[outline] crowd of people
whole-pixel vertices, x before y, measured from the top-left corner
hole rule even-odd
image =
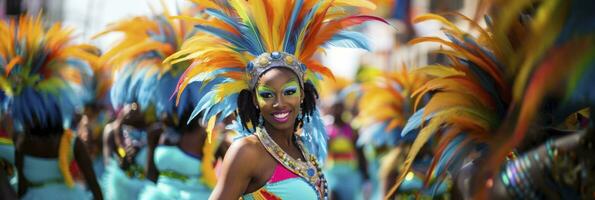
[[[122,36],[105,50],[76,39],[76,31],[59,23],[47,23],[42,13],[6,17],[0,24],[0,199],[326,199],[595,199],[595,133],[589,111],[595,102],[595,12],[595,3],[588,0],[481,0],[473,17],[453,12],[412,15],[411,1],[353,0],[193,0],[194,4],[171,13],[167,8],[147,16],[134,16],[112,23],[92,39],[116,33]],[[370,50],[353,77],[340,77],[320,60],[334,47]],[[403,52],[394,50],[424,43],[439,47],[428,53],[429,63],[421,65],[398,60],[380,68],[369,60],[389,58]],[[400,29],[390,51],[376,51],[369,42],[379,38],[361,32],[372,23],[390,30]],[[440,34],[433,36],[415,34],[414,24],[429,22],[440,24]]]

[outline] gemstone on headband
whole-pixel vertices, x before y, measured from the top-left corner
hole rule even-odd
[[[281,58],[281,54],[278,52],[272,52],[271,54],[271,58],[276,59],[280,59]]]
[[[270,53],[264,53],[258,56],[251,61],[246,68],[248,74],[250,78],[250,88],[254,88],[256,84],[258,78],[265,72],[272,68],[280,67],[287,68],[291,70],[299,77],[300,85],[303,86],[303,80],[306,69],[305,65],[300,62],[296,59],[294,55],[283,52],[279,52],[275,51]]]

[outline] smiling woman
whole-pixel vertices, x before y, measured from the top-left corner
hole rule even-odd
[[[243,194],[243,199],[258,199],[262,197],[277,197],[285,199],[289,197],[299,197],[303,199],[313,199],[326,197],[326,182],[315,156],[308,153],[296,134],[303,124],[304,116],[310,116],[315,110],[315,99],[317,95],[311,83],[302,84],[301,76],[293,72],[291,67],[282,65],[261,72],[252,89],[243,90],[238,100],[240,120],[246,130],[252,127],[254,134],[239,140],[232,146],[233,150],[252,152],[245,155],[240,155],[233,151],[227,154],[234,160],[228,167],[224,161],[224,167],[230,170],[224,170],[222,177],[224,181],[219,184],[224,186],[219,187],[221,192],[219,197],[215,195],[211,198],[227,198],[223,191],[234,190],[233,184],[243,180],[237,176],[242,177],[242,170],[248,170],[247,175],[255,176],[257,180],[252,183],[244,181],[248,184]],[[258,164],[246,167],[246,163],[258,159],[263,160]],[[254,121],[254,126],[250,123]]]
[[[288,130],[294,128],[290,122],[295,122],[300,108],[300,103],[302,96],[300,86],[296,80],[297,78],[292,72],[286,69],[279,68],[275,69],[272,69],[262,76],[256,89],[256,98],[258,107],[260,110],[265,121],[265,127],[270,130]]]
[[[178,97],[190,83],[201,83],[198,103],[195,107],[191,117],[202,116],[201,122],[207,126],[207,135],[216,123],[234,113],[238,115],[237,129],[244,137],[235,141],[225,155],[218,181],[209,199],[315,199],[328,199],[326,181],[319,165],[326,157],[326,133],[316,105],[318,81],[324,77],[333,79],[332,72],[312,57],[322,46],[334,46],[369,49],[367,41],[361,33],[344,30],[349,27],[371,20],[387,22],[380,18],[360,14],[361,8],[374,9],[375,5],[365,0],[351,1],[342,0],[328,1],[302,0],[280,1],[257,0],[253,1],[233,0],[227,2],[203,0],[196,0],[207,8],[205,13],[211,16],[208,20],[190,19],[196,24],[199,34],[187,40],[180,50],[164,61],[175,63],[185,61],[193,62],[180,78],[177,89]]]

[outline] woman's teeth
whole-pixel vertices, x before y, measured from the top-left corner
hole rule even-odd
[[[279,119],[287,117],[289,113],[287,111],[286,113],[282,113],[274,114],[275,119],[276,118],[281,118]]]
[[[273,114],[275,120],[279,122],[285,122],[289,119],[288,118],[290,112],[280,112],[282,113],[277,113]]]

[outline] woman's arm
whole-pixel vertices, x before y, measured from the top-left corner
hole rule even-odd
[[[252,179],[255,166],[255,161],[259,159],[259,153],[256,144],[250,142],[244,139],[233,142],[225,156],[223,161],[221,175],[209,199],[212,200],[236,200],[244,194],[248,185]]]
[[[161,136],[163,132],[163,128],[158,124],[154,124],[156,125],[151,126],[148,131],[147,134],[147,157],[146,161],[147,163],[147,167],[145,172],[148,179],[154,182],[156,182],[158,178],[159,172],[156,167],[154,160],[154,152],[159,142]]]
[[[92,162],[89,157],[86,149],[84,145],[80,139],[76,137],[74,147],[74,157],[77,164],[82,172],[88,187],[91,191],[93,193],[94,199],[103,199],[102,193],[99,185],[94,171],[93,172]]]
[[[113,135],[114,133],[113,128],[114,124],[110,123],[105,126],[102,136],[103,142],[103,147],[102,151],[104,163],[105,166],[108,166],[111,159],[110,159],[112,155],[115,148],[115,143]]]

